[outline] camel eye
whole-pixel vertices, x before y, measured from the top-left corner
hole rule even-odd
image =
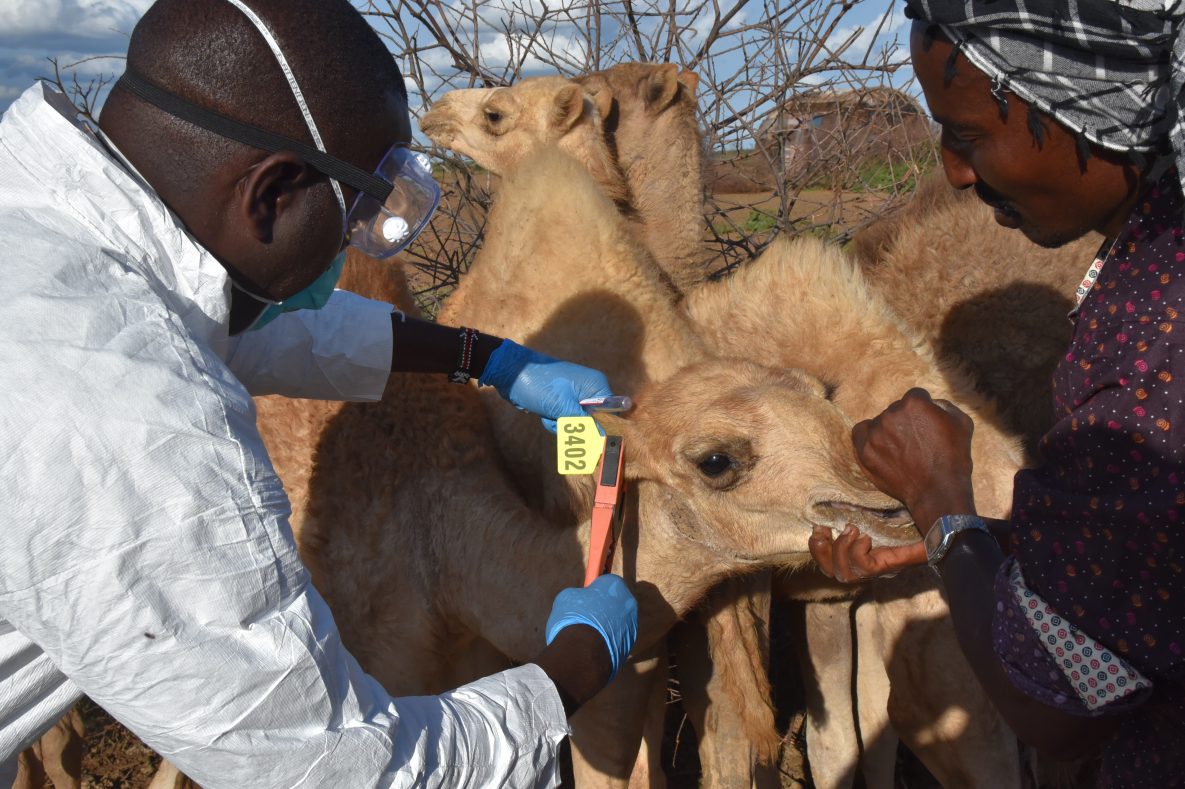
[[[487,109],[484,112],[487,120],[490,124],[495,125],[501,121],[503,117],[501,113],[495,110]]]
[[[734,463],[732,458],[726,454],[722,453],[713,453],[700,460],[697,464],[700,471],[706,476],[713,478],[718,477],[733,467]]]

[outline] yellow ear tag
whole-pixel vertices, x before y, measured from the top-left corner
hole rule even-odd
[[[599,432],[595,420],[587,415],[579,417],[562,417],[557,420],[557,470],[562,475],[590,475],[595,473],[595,469],[603,451],[605,439]]]

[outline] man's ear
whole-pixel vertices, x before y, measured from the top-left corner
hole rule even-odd
[[[566,86],[559,91],[554,99],[552,119],[555,126],[563,132],[570,130],[580,119],[584,113],[585,92],[581,86],[573,84]]]
[[[295,154],[290,152],[281,152],[270,155],[252,167],[240,180],[238,211],[253,237],[262,244],[272,243],[277,219],[287,210],[291,210],[301,191],[307,189],[318,177],[316,172]]]

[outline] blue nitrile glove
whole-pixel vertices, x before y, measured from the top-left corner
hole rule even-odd
[[[601,634],[607,645],[612,667],[611,678],[615,676],[620,666],[628,657],[637,636],[638,618],[636,601],[622,578],[614,573],[598,576],[588,587],[563,589],[556,597],[546,625],[546,643],[550,644],[561,630],[570,625],[583,624],[591,627]]]
[[[492,353],[478,381],[483,385],[493,386],[501,396],[515,406],[541,416],[545,428],[556,433],[556,419],[565,416],[583,416],[586,412],[578,405],[581,399],[611,395],[612,391],[604,374],[596,370],[546,356],[509,340],[505,341]]]

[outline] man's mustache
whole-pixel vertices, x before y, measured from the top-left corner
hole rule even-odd
[[[1018,216],[1018,211],[1014,204],[991,189],[981,183],[976,183],[973,188],[978,198],[990,207],[1012,216]]]

